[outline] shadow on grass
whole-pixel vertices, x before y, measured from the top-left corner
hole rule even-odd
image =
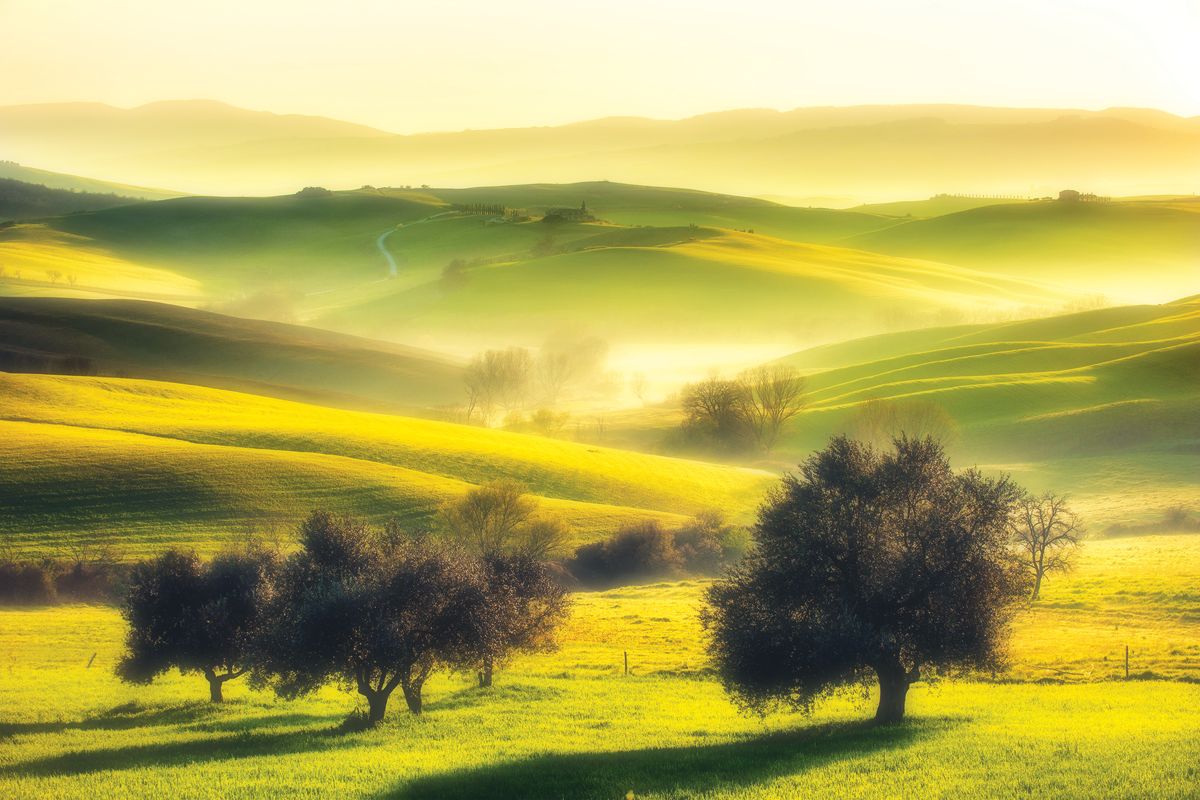
[[[904,746],[947,730],[956,721],[945,719],[925,719],[896,726],[876,727],[866,723],[825,725],[720,744],[597,753],[548,754],[522,760],[420,778],[377,796],[394,799],[516,797],[526,800],[545,800],[623,797],[630,789],[637,794],[658,793],[674,797],[686,797],[709,791],[735,791],[845,759],[850,759]]]
[[[166,707],[145,708],[135,703],[124,704],[84,720],[21,723],[17,722],[0,722],[0,739],[23,734],[52,733],[70,730],[123,730],[160,725],[176,725],[194,722],[209,716],[216,710],[211,703],[198,701]]]
[[[285,755],[304,752],[352,747],[359,743],[356,737],[344,735],[334,729],[310,729],[276,733],[243,734],[112,748],[102,748],[70,752],[0,767],[0,775],[45,776],[73,776],[98,772],[153,767],[168,767],[269,755]]]

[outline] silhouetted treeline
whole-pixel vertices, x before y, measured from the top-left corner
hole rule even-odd
[[[451,207],[456,211],[467,214],[489,216],[504,216],[508,213],[508,209],[504,204],[486,203],[467,203],[465,204],[455,204]]]
[[[0,221],[6,221],[47,217],[97,210],[138,202],[138,199],[113,194],[105,194],[50,188],[43,185],[29,183],[13,179],[0,178]]]

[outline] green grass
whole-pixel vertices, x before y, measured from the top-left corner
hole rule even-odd
[[[784,711],[761,718],[740,714],[706,668],[695,614],[702,582],[669,583],[580,595],[556,653],[522,658],[499,672],[494,689],[475,690],[466,676],[442,675],[430,682],[425,716],[413,719],[396,704],[382,727],[348,735],[334,731],[356,702],[353,694],[331,687],[308,699],[288,703],[248,689],[241,680],[229,685],[224,707],[210,707],[200,677],[170,674],[149,688],[123,686],[111,673],[121,647],[122,622],[112,609],[86,606],[0,611],[0,739],[0,791],[10,796],[247,797],[290,796],[604,798],[766,798],[801,796],[1110,797],[1194,797],[1200,753],[1200,685],[1141,677],[1134,682],[1111,681],[1125,641],[1132,644],[1134,673],[1200,675],[1194,543],[1185,537],[1149,537],[1091,544],[1075,575],[1049,580],[1043,605],[1016,622],[1012,669],[1003,682],[949,681],[913,687],[903,727],[871,728],[872,699],[852,691],[821,702],[810,716]],[[632,675],[621,675],[622,653],[629,651]],[[1048,677],[1051,684],[1012,682]]]
[[[340,410],[204,388],[139,380],[12,375],[0,373],[0,451],[0,494],[22,498],[0,522],[0,529],[22,549],[41,553],[79,537],[102,541],[128,553],[149,552],[175,542],[207,549],[254,526],[292,525],[313,508],[328,507],[381,520],[394,516],[412,522],[427,520],[439,503],[465,491],[469,485],[507,476],[525,483],[548,510],[562,514],[574,528],[576,543],[608,535],[622,525],[652,517],[670,522],[712,507],[745,521],[772,478],[765,473],[440,422]]]
[[[1054,282],[1086,293],[1109,293],[1118,298],[1160,299],[1195,291],[1195,262],[1200,245],[1200,203],[1193,201],[1116,201],[1108,203],[1064,203],[1057,201],[993,205],[923,220],[917,220],[850,238],[849,245],[884,253],[936,260]]]
[[[8,364],[15,370],[55,372],[74,362],[83,373],[146,378],[218,387],[334,405],[396,409],[459,403],[463,393],[460,365],[439,354],[292,325],[254,321],[162,304],[132,301],[103,301],[56,298],[0,298],[0,365]]]

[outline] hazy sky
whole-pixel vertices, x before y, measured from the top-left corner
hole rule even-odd
[[[328,115],[401,132],[544,124],[623,114],[671,118],[729,108],[924,102],[1096,108],[1133,104],[1200,116],[1200,0],[724,0],[337,0],[208,0],[198,3],[163,0],[0,0],[0,104],[88,99],[127,107],[159,99],[212,98],[255,109]]]

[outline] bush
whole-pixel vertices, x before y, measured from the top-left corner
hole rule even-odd
[[[51,564],[7,560],[0,563],[0,603],[12,605],[42,605],[54,603],[57,598]]]
[[[596,588],[603,588],[666,577],[675,577],[687,574],[715,575],[745,554],[748,538],[744,531],[728,525],[716,513],[704,513],[677,531],[667,530],[659,521],[651,520],[621,529],[610,539],[580,547],[565,566],[582,585]]]

